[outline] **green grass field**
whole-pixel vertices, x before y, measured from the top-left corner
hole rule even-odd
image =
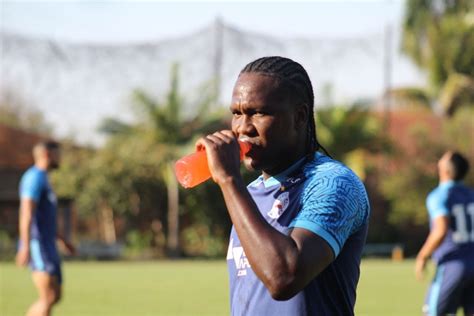
[[[143,262],[65,262],[63,269],[65,283],[63,300],[55,310],[55,315],[79,316],[131,315],[135,316],[148,315],[228,315],[228,283],[225,262],[221,261],[165,261]],[[413,261],[395,262],[380,260],[364,260],[361,267],[362,273],[358,289],[358,298],[356,308],[356,314],[361,316],[420,315],[421,306],[428,281],[421,283],[415,281],[413,273]],[[23,315],[28,306],[35,298],[36,294],[30,279],[30,271],[16,268],[12,263],[0,263],[0,315],[5,316]]]

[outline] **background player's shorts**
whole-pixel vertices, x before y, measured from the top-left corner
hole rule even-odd
[[[30,268],[34,271],[43,271],[48,273],[48,274],[56,276],[59,284],[63,283],[62,282],[61,262],[55,245],[49,245],[49,246],[39,242],[37,239],[32,239],[30,242]]]
[[[458,308],[463,307],[466,315],[474,314],[474,265],[470,259],[448,261],[438,265],[435,277],[428,292],[423,309],[426,315],[430,316],[451,314],[455,315]]]

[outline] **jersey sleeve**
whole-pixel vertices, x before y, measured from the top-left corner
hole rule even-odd
[[[436,192],[436,191],[429,194],[427,199],[426,204],[431,221],[432,220],[440,216],[447,216],[449,215],[449,211],[446,204],[445,197],[441,193],[443,192]]]
[[[307,184],[303,192],[302,201],[302,209],[292,222],[289,227],[297,227],[306,229],[323,238],[330,245],[336,258],[349,236],[363,226],[368,219],[369,207],[368,200],[364,186],[356,176],[351,174],[346,175],[318,177]]]
[[[37,203],[39,202],[44,184],[44,179],[41,173],[31,170],[24,174],[21,180],[20,185],[20,198],[30,198]]]

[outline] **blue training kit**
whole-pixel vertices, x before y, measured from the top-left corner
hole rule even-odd
[[[450,225],[447,234],[443,241],[433,254],[433,259],[438,267],[436,273],[425,300],[424,312],[430,316],[450,314],[456,314],[456,310],[462,306],[467,314],[474,314],[474,191],[461,183],[452,181],[442,183],[427,196],[427,207],[431,223],[438,216],[448,216]]]
[[[26,171],[20,182],[20,198],[31,198],[36,204],[30,229],[30,269],[37,271],[43,271],[56,276],[59,282],[62,283],[61,265],[60,257],[56,246],[57,224],[57,199],[49,183],[47,172],[34,166]]]
[[[312,232],[325,240],[334,252],[335,260],[302,290],[289,300],[277,301],[272,298],[265,286],[253,272],[234,228],[232,228],[227,256],[230,284],[231,313],[235,316],[270,315],[288,316],[307,315],[353,315],[356,296],[356,288],[360,273],[359,268],[362,250],[366,240],[370,209],[369,203],[365,188],[359,178],[346,166],[320,153],[315,153],[314,156],[305,157],[280,174],[265,180],[261,176],[249,185],[248,189],[260,212],[270,225],[287,236],[293,228],[303,228]]]

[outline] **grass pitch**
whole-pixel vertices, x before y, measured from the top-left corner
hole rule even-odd
[[[63,263],[64,284],[63,299],[55,309],[54,315],[83,316],[129,315],[134,316],[157,315],[169,316],[186,315],[229,315],[228,282],[225,259],[217,261],[163,261],[141,262],[67,262]],[[393,262],[386,260],[363,260],[356,307],[356,315],[363,316],[420,315],[425,291],[428,285],[428,279],[421,284],[414,280],[413,261]],[[0,315],[9,316],[23,315],[29,305],[36,297],[28,269],[17,269],[12,263],[0,263]],[[428,273],[432,275],[433,267]]]

